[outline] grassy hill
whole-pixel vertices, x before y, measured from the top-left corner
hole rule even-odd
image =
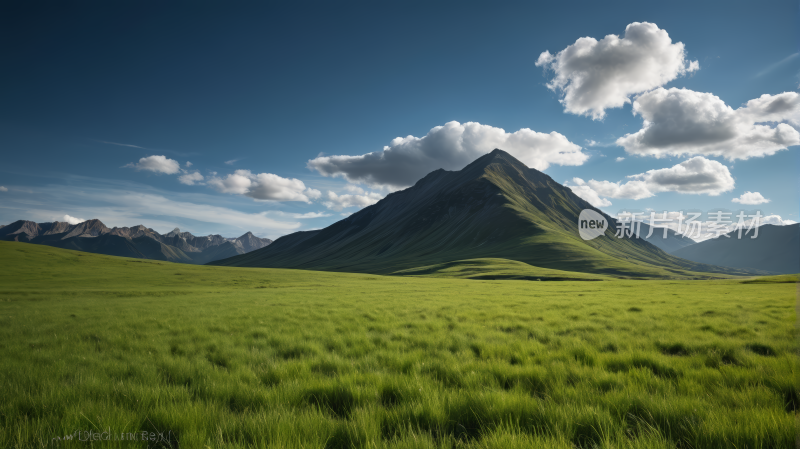
[[[610,225],[605,235],[587,242],[578,236],[577,219],[582,209],[592,209],[602,213],[545,174],[529,168],[505,152],[496,149],[457,172],[433,171],[411,188],[388,195],[381,201],[321,230],[294,233],[277,240],[268,247],[244,255],[212,262],[224,266],[274,267],[387,274],[427,266],[479,258],[506,259],[545,269],[633,277],[669,278],[674,277],[697,277],[696,271],[737,274],[742,270],[720,268],[674,257],[640,238],[615,238],[616,222],[603,213]],[[647,225],[643,225],[643,235],[647,234]]]
[[[213,267],[106,256],[14,242],[0,242],[0,447],[18,448],[59,446],[81,448],[89,443],[62,438],[91,431],[118,434],[162,432],[176,447],[393,448],[572,448],[579,447],[671,448],[792,447],[797,433],[796,413],[800,405],[796,380],[795,285],[783,281],[745,284],[738,280],[561,282],[495,281],[403,277],[296,270]],[[145,447],[143,442],[109,441],[95,446],[116,448]]]
[[[598,281],[612,279],[608,276],[588,273],[572,272],[540,268],[531,266],[521,262],[504,259],[471,259],[408,269],[392,273],[396,275],[441,278],[453,278],[483,280],[518,280],[541,281],[552,281],[575,280]]]

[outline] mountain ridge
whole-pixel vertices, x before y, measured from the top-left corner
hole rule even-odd
[[[203,264],[216,260],[246,253],[267,246],[273,242],[269,239],[261,239],[248,232],[237,238],[226,238],[219,235],[195,236],[188,232],[182,232],[177,228],[169,233],[163,235],[143,225],[109,228],[96,218],[76,224],[55,221],[43,223],[21,220],[0,227],[0,240],[15,241],[47,245],[62,248],[118,256],[169,261],[184,263]]]
[[[751,238],[753,231],[748,236],[742,231],[742,239],[738,238],[738,230],[713,239],[706,240],[673,252],[676,256],[702,263],[706,263],[742,269],[754,269],[776,274],[793,274],[800,273],[800,223],[783,226],[768,224],[758,227],[759,236],[755,239]]]

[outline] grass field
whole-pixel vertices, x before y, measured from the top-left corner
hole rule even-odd
[[[798,431],[798,377],[794,278],[784,277],[756,280],[543,282],[397,277],[287,270],[195,266],[94,255],[29,244],[0,242],[0,448],[89,447],[78,440],[54,444],[52,439],[79,431],[164,432],[182,448],[227,447],[300,447],[673,448],[792,448]],[[94,442],[92,447],[147,447],[143,442]]]

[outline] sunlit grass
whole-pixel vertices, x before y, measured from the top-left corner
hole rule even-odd
[[[797,430],[798,389],[795,329],[795,285],[786,282],[746,284],[736,280],[551,282],[426,279],[285,270],[202,267],[108,257],[0,241],[0,447],[52,447],[52,439],[81,430],[124,432],[169,430],[182,447],[428,447],[545,448],[794,447]],[[145,447],[143,443],[111,442],[100,447]],[[85,447],[75,441],[57,447]]]

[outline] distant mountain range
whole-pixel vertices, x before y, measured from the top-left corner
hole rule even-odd
[[[698,262],[744,269],[768,271],[773,273],[788,274],[800,273],[800,223],[786,226],[763,225],[758,228],[758,235],[756,239],[751,238],[753,231],[746,235],[742,231],[742,238],[738,239],[738,230],[728,234],[728,237],[722,236],[676,250],[672,254],[679,257]]]
[[[615,237],[616,221],[543,173],[528,167],[503,150],[495,150],[458,171],[434,170],[410,188],[389,194],[381,201],[321,230],[297,232],[280,238],[266,248],[210,263],[216,265],[256,267],[272,267],[390,274],[417,267],[485,258],[514,260],[537,267],[567,271],[606,274],[625,277],[697,277],[699,272],[744,274],[739,270],[699,263],[676,257],[665,252],[694,242],[672,232],[663,240],[661,229],[655,229],[651,239]],[[603,236],[585,242],[578,236],[578,217],[582,209],[591,209],[605,217],[609,225]],[[650,227],[642,222],[641,236],[647,236]]]
[[[177,228],[164,235],[142,225],[131,227],[120,227],[108,228],[100,220],[94,219],[73,225],[65,222],[39,223],[22,220],[0,227],[0,240],[26,242],[88,252],[118,256],[196,264],[203,264],[217,260],[251,252],[271,244],[272,240],[259,238],[248,232],[237,238],[225,238],[219,235],[212,235],[197,237],[187,232],[182,232]]]

